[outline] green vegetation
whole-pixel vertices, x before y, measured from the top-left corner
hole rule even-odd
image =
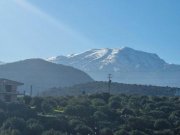
[[[111,86],[111,94],[123,94],[121,93],[128,94],[136,94],[140,95],[157,96],[173,96],[177,94],[177,92],[180,92],[180,88],[166,87],[155,86],[147,85],[128,84],[119,83],[112,83]],[[81,84],[75,85],[71,87],[59,88],[52,88],[48,90],[41,93],[42,96],[76,96],[84,94],[92,94],[99,93],[108,92],[108,84],[107,82],[95,81],[97,82],[93,82]]]
[[[118,95],[110,95],[107,93],[98,94],[77,96],[53,97],[24,97],[24,99],[21,99],[19,103],[11,103],[7,104],[0,101],[0,135],[176,135],[180,134],[180,97],[151,96],[129,95],[122,94]]]

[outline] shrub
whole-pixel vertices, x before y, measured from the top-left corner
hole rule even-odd
[[[166,129],[170,129],[171,128],[171,124],[165,119],[159,119],[155,121],[154,125],[155,129],[159,130]]]

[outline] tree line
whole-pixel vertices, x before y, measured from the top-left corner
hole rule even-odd
[[[129,94],[134,94],[156,96],[172,96],[176,95],[176,93],[180,92],[180,88],[166,87],[158,86],[146,85],[130,84],[126,84],[113,82],[111,85],[111,89],[110,90],[111,94],[122,94],[120,93]],[[68,96],[81,95],[82,93],[91,94],[106,92],[108,92],[108,82],[96,81],[95,82],[91,82],[82,84],[78,84],[70,87],[58,88],[52,88],[48,90],[41,92],[41,95],[44,96]]]
[[[8,103],[0,102],[0,135],[176,135],[180,134],[180,97],[153,96],[133,95],[120,94],[116,95],[111,95],[108,93],[101,93],[99,94],[72,96],[46,97],[33,97],[26,96],[22,99],[19,99],[19,102],[15,103]]]

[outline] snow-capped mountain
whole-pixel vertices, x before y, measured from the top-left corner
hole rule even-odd
[[[54,63],[62,64],[75,67],[76,68],[80,69],[86,72],[94,78],[94,79],[99,80],[105,80],[108,78],[106,77],[108,73],[112,73],[113,75],[113,80],[115,81],[127,83],[150,84],[157,85],[161,85],[176,86],[180,87],[180,82],[176,79],[180,79],[180,66],[176,65],[172,65],[167,63],[157,55],[152,53],[149,53],[132,49],[133,48],[123,47],[125,48],[113,49],[104,48],[102,49],[94,49],[78,54],[74,54],[66,56],[60,56],[48,58],[47,60]]]
[[[102,49],[96,49],[90,50],[80,54],[74,54],[66,56],[61,56],[48,58],[48,62],[49,61],[56,63],[68,65],[78,68],[85,71],[94,71],[100,70],[100,71],[104,70],[112,72],[113,71],[115,72],[123,70],[129,71],[134,70],[153,70],[162,68],[168,64],[165,61],[161,59],[155,54],[148,53],[134,50],[130,48],[124,47],[126,48],[116,49],[110,49],[106,48]]]

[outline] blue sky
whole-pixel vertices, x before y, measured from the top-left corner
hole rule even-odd
[[[126,46],[139,50],[156,53],[162,58],[166,60],[167,62],[180,64],[180,9],[179,11],[180,4],[180,0],[103,0],[0,0],[0,61],[9,62],[29,58],[38,58],[36,57],[45,58],[60,55],[65,55],[71,53],[77,53],[94,48],[118,48]]]

